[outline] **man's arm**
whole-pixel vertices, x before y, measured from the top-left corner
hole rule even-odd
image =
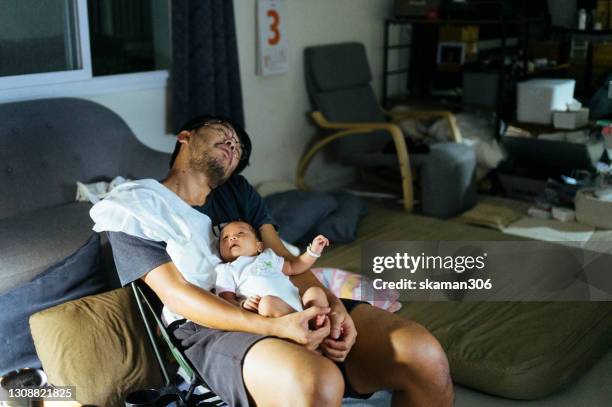
[[[150,286],[164,304],[171,310],[200,325],[222,330],[248,332],[263,335],[270,335],[289,339],[309,347],[316,347],[329,331],[324,329],[313,331],[308,330],[308,321],[318,314],[328,314],[329,309],[316,307],[313,311],[307,310],[278,318],[267,318],[233,305],[209,292],[198,287],[186,281],[173,263],[168,262],[152,270],[143,277],[146,284]]]

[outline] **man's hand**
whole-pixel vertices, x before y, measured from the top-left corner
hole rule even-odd
[[[257,295],[256,295],[248,297],[242,304],[242,307],[247,310],[250,311],[254,312],[258,312],[258,308],[260,300],[261,300],[261,296]]]
[[[325,338],[329,336],[331,324],[329,318],[325,318],[325,323],[320,328],[313,330],[309,330],[309,321],[319,315],[328,315],[332,309],[314,306],[300,312],[295,312],[276,319],[280,331],[278,336],[289,339],[312,350],[317,349]]]
[[[343,362],[356,341],[357,333],[354,323],[343,304],[339,300],[334,306],[330,315],[331,323],[331,332],[329,337],[322,342],[321,347],[325,355],[330,359],[336,362]]]

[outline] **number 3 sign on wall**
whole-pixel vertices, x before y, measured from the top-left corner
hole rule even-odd
[[[257,0],[257,28],[258,32],[257,51],[257,66],[258,74],[265,75],[263,76],[283,73],[288,70],[288,61],[286,34],[286,17],[285,4],[284,0]]]

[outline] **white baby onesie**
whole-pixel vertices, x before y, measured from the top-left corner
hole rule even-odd
[[[298,312],[304,309],[299,295],[299,291],[282,271],[284,259],[274,253],[272,249],[266,249],[257,256],[241,256],[232,262],[219,264],[214,267],[217,275],[216,284],[216,294],[229,291],[234,293],[239,297],[244,298],[255,295],[263,296],[268,295],[278,296]]]

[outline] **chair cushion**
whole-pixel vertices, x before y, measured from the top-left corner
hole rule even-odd
[[[73,203],[0,220],[0,286],[0,295],[13,288],[32,280],[36,276],[69,256],[82,246],[91,235],[91,229],[93,225],[88,213],[91,206],[89,203]]]
[[[354,88],[338,90],[313,95],[318,110],[324,115],[327,120],[334,122],[362,122],[385,123],[386,119],[370,86],[362,86]],[[363,154],[381,151],[386,144],[392,140],[389,132],[379,130],[358,135],[354,135],[334,141],[332,145],[341,160],[346,161],[354,157],[363,162]]]
[[[0,375],[12,370],[25,367],[40,367],[40,362],[36,355],[28,324],[28,318],[34,313],[61,303],[105,290],[106,284],[99,272],[100,250],[100,240],[98,234],[90,232],[90,237],[82,247],[62,261],[48,269],[33,280],[14,289],[0,296],[0,339],[2,346],[2,351],[0,355]]]
[[[272,218],[279,226],[279,234],[281,238],[290,243],[298,242],[307,232],[324,219],[338,207],[338,203],[335,198],[325,193],[317,192],[310,192],[293,190],[267,196],[264,200]]]
[[[372,78],[366,54],[365,48],[362,43],[351,42],[311,47],[305,48],[305,58],[307,75],[311,77],[319,91],[328,91],[348,88],[356,86],[369,84]]]
[[[76,398],[82,404],[90,404],[102,406],[121,406],[126,394],[133,390],[158,387],[161,383],[160,370],[149,343],[148,338],[129,287],[123,288],[65,303],[33,315],[30,319],[30,324],[37,351],[50,383],[59,386],[76,386]]]

